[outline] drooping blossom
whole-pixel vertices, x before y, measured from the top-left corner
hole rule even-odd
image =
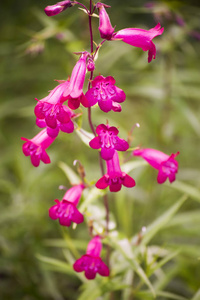
[[[59,221],[60,225],[69,227],[71,225],[71,221],[78,224],[83,222],[84,218],[82,214],[78,211],[77,206],[81,197],[83,190],[86,187],[82,184],[78,184],[69,189],[65,194],[62,200],[60,202],[57,198],[55,201],[57,204],[53,206],[49,209],[49,214],[50,218],[54,220],[59,219]]]
[[[97,136],[90,141],[89,144],[91,148],[96,149],[100,149],[101,147],[101,156],[104,160],[108,160],[112,159],[114,154],[115,150],[120,151],[125,151],[129,148],[129,144],[125,140],[120,138],[117,136],[119,132],[117,128],[113,126],[112,127],[108,125],[101,124],[97,126],[96,130]]]
[[[67,1],[62,1],[57,3],[53,5],[48,6],[44,9],[44,13],[45,12],[47,16],[52,16],[56,15],[60,13],[69,7],[73,6],[74,5],[76,4],[72,2],[74,1],[65,0]]]
[[[77,109],[80,105],[80,103],[85,107],[93,106],[88,101],[84,94],[83,93],[83,87],[85,79],[86,71],[87,59],[90,54],[86,51],[81,54],[81,56],[73,69],[70,80],[69,84],[66,89],[63,95],[66,101],[67,99],[68,101],[68,106],[72,109]]]
[[[66,89],[69,84],[69,81],[65,81],[60,84],[50,92],[48,96],[40,100],[35,99],[38,101],[34,111],[36,116],[36,124],[41,128],[47,127],[47,133],[52,137],[56,137],[60,130],[67,133],[71,133],[74,129],[74,125],[71,119],[75,115],[66,105],[62,105],[65,100],[63,97],[63,93]]]
[[[50,159],[47,153],[46,154],[46,149],[52,144],[55,139],[56,138],[52,138],[47,134],[47,130],[45,129],[42,130],[42,131],[37,134],[34,138],[30,139],[29,139],[22,137],[21,139],[27,142],[23,143],[22,150],[25,156],[30,156],[31,162],[34,165],[32,166],[38,167],[40,163],[40,160],[46,164],[50,163]]]
[[[175,158],[179,153],[179,152],[170,155],[170,156],[160,151],[154,149],[148,148],[144,148],[146,149],[137,149],[133,151],[133,155],[138,156],[140,156],[144,159],[154,168],[158,170],[157,183],[161,184],[165,182],[168,177],[170,182],[171,184],[176,178],[176,174],[178,171],[178,163],[175,159]]]
[[[131,188],[135,186],[135,182],[133,178],[128,175],[124,172],[122,172],[120,167],[118,154],[116,150],[115,151],[112,159],[106,161],[107,171],[107,173],[97,181],[96,186],[96,187],[100,189],[104,189],[108,187],[109,186],[110,191],[113,192],[117,192],[121,190],[122,184],[126,187]]]
[[[112,40],[121,40],[124,42],[133,46],[142,48],[143,51],[148,51],[148,62],[152,62],[152,58],[155,59],[156,57],[156,49],[155,45],[152,41],[153,38],[157,36],[162,34],[165,28],[161,28],[161,26],[159,22],[155,27],[150,29],[151,30],[147,30],[136,28],[126,28],[119,31],[114,34]]]
[[[105,9],[106,6],[106,8],[111,7],[102,3],[98,2],[96,5],[99,11],[99,27],[98,27],[100,34],[101,38],[104,39],[110,40],[112,36],[114,31],[114,27],[112,27],[109,17]]]
[[[108,266],[104,263],[100,257],[101,252],[102,248],[101,238],[99,236],[95,236],[88,244],[87,250],[85,255],[84,255],[80,258],[74,263],[73,267],[76,272],[85,272],[85,277],[90,280],[95,278],[97,273],[101,275],[102,276],[109,276],[109,270]]]
[[[126,96],[123,90],[115,86],[115,80],[112,76],[104,77],[101,75],[95,78],[92,82],[92,88],[87,91],[85,95],[89,102],[93,105],[97,103],[98,101],[98,104],[101,110],[105,112],[108,112],[112,110],[116,112],[120,112],[121,110],[121,105],[118,103],[124,102],[126,98]]]

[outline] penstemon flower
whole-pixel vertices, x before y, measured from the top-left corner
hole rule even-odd
[[[98,27],[100,34],[101,38],[104,39],[110,40],[114,32],[114,28],[112,26],[108,15],[105,9],[105,7],[111,7],[102,3],[98,2],[96,5],[97,9],[98,7],[99,15],[99,29]]]
[[[46,128],[41,131],[34,137],[35,138],[29,139],[22,137],[21,139],[25,141],[27,141],[23,144],[22,149],[25,156],[30,156],[33,166],[38,167],[40,163],[40,160],[44,162],[46,164],[50,163],[50,159],[45,150],[52,144],[55,139],[48,136]]]
[[[116,149],[115,151],[112,159],[106,161],[107,169],[107,173],[97,181],[96,186],[96,187],[100,189],[104,189],[108,187],[109,186],[110,191],[113,192],[117,192],[121,190],[122,184],[126,187],[131,188],[135,186],[135,182],[133,178],[128,175],[124,172],[122,172],[120,166],[119,162],[119,158]]]
[[[144,148],[146,149],[137,149],[133,151],[133,155],[136,156],[140,156],[148,162],[151,166],[159,171],[158,173],[157,180],[158,183],[161,184],[165,182],[168,177],[171,184],[176,178],[176,174],[178,171],[178,163],[175,159],[175,158],[179,153],[168,155],[160,151],[154,149],[148,148]]]
[[[35,99],[38,101],[34,111],[36,116],[36,123],[38,127],[42,128],[47,127],[47,134],[52,137],[56,137],[60,130],[64,132],[71,133],[74,129],[74,125],[70,118],[75,117],[75,115],[67,106],[62,104],[65,100],[63,97],[63,93],[66,89],[69,84],[69,81],[65,81],[60,84],[50,92],[48,96],[40,100]]]
[[[148,51],[148,62],[151,62],[153,57],[154,60],[156,57],[156,49],[155,45],[152,41],[153,38],[157,36],[162,34],[165,28],[161,28],[161,26],[159,22],[155,27],[150,29],[151,30],[147,30],[136,28],[129,28],[123,29],[119,31],[114,34],[112,40],[121,40],[124,42],[133,46],[142,48],[143,51]]]
[[[117,136],[119,132],[117,128],[113,126],[112,127],[108,125],[102,124],[98,125],[96,129],[96,133],[99,135],[93,139],[89,142],[90,147],[94,149],[100,149],[101,147],[101,156],[104,160],[108,160],[112,159],[115,152],[115,150],[122,151],[126,151],[129,147],[129,143],[124,140],[120,138]]]
[[[95,236],[89,243],[87,249],[86,254],[84,255],[80,258],[74,263],[73,267],[76,272],[85,272],[85,277],[88,279],[93,279],[96,277],[96,273],[100,274],[102,276],[109,276],[109,270],[108,266],[104,263],[100,257],[102,246],[101,239],[99,236]]]
[[[41,128],[47,127],[47,133],[50,137],[55,138],[58,134],[60,130],[63,132],[68,133],[72,133],[74,130],[74,124],[72,120],[71,119],[76,116],[71,109],[70,109],[65,105],[56,104],[56,105],[49,109],[50,111],[48,117],[48,123],[46,122],[46,118],[42,119],[36,118],[36,125]],[[51,112],[55,116],[51,118],[53,119],[50,119],[51,115]],[[47,126],[49,125],[49,122],[51,126]],[[48,105],[45,106],[48,107]]]
[[[73,6],[74,5],[76,4],[72,1],[66,0],[67,1],[62,1],[57,3],[53,5],[47,6],[44,10],[47,16],[52,16],[56,15],[60,13],[69,7]]]
[[[82,184],[80,184],[74,186],[67,191],[64,196],[62,200],[63,201],[60,201],[56,199],[55,201],[57,204],[53,206],[49,209],[49,214],[50,218],[54,220],[59,219],[60,226],[61,225],[69,227],[71,225],[71,221],[72,222],[79,224],[83,222],[84,218],[82,214],[78,211],[77,206],[81,197],[83,190],[86,187]]]
[[[102,111],[107,112],[111,111],[111,110],[119,112],[121,111],[121,107],[119,103],[124,102],[126,98],[126,96],[123,90],[115,86],[115,80],[112,76],[104,77],[101,75],[95,78],[92,82],[92,88],[87,91],[85,95],[89,102],[93,105],[97,103]]]

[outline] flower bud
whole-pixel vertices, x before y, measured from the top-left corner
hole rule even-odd
[[[69,7],[71,7],[73,5],[71,1],[70,0],[66,0],[66,1],[59,2],[54,5],[47,6],[44,10],[47,16],[52,16],[56,15],[60,13]]]
[[[90,57],[87,62],[87,70],[90,71],[94,71],[95,67],[95,63],[94,62]]]

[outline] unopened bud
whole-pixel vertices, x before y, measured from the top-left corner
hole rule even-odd
[[[94,62],[90,57],[87,62],[87,70],[90,71],[94,71],[95,67],[95,63]]]
[[[57,3],[54,5],[47,6],[44,10],[47,16],[52,16],[56,15],[60,13],[69,7],[73,6],[73,2],[72,2],[68,0],[64,1],[62,1]]]

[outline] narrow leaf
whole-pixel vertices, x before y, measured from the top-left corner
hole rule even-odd
[[[59,162],[58,165],[63,171],[64,172],[66,176],[69,180],[71,184],[71,185],[78,184],[79,184],[81,180],[80,179],[76,173],[65,163],[61,162]]]

